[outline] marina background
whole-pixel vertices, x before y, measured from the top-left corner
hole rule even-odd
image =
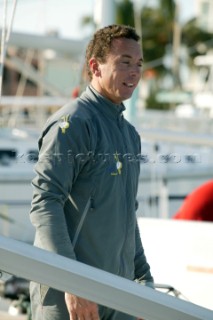
[[[141,173],[138,197],[139,204],[138,217],[141,222],[141,228],[149,252],[154,254],[150,257],[156,274],[156,279],[163,280],[168,279],[191,299],[209,308],[213,308],[209,299],[212,295],[213,282],[212,263],[212,251],[206,243],[212,243],[211,232],[199,234],[194,224],[188,224],[188,234],[184,236],[179,228],[171,218],[188,194],[204,182],[212,179],[213,165],[212,159],[213,151],[213,107],[212,103],[213,85],[213,68],[212,49],[201,56],[202,60],[194,59],[192,68],[187,67],[188,60],[185,48],[178,44],[184,64],[179,64],[184,88],[183,92],[171,91],[171,79],[159,79],[165,86],[165,90],[158,93],[158,98],[172,105],[169,110],[161,110],[153,108],[146,108],[145,100],[149,91],[155,84],[155,75],[153,71],[162,61],[155,61],[150,69],[145,62],[145,73],[133,98],[125,102],[126,108],[125,116],[135,125],[141,135],[142,148]],[[67,102],[75,98],[84,75],[82,63],[84,50],[89,37],[94,30],[94,25],[81,25],[82,17],[97,15],[97,4],[102,1],[65,1],[46,0],[42,1],[20,0],[17,4],[12,31],[6,53],[3,86],[3,93],[0,104],[0,234],[29,243],[33,242],[34,232],[29,221],[30,202],[32,195],[31,181],[34,175],[33,169],[38,156],[37,142],[40,131],[48,116]],[[171,253],[177,247],[176,256],[170,262],[171,275],[158,273],[158,257],[155,253],[155,245],[156,241]],[[198,12],[200,0],[180,1],[175,2],[180,5],[179,20],[181,25],[193,18],[207,12]],[[186,271],[185,277],[191,280],[188,286],[176,276],[180,266]],[[189,260],[192,266],[200,266],[209,272],[188,272]],[[0,0],[0,28],[4,28],[3,13],[4,1]],[[195,255],[181,256],[180,244]],[[7,26],[10,20],[13,2],[8,0]],[[156,1],[138,1],[133,2],[138,6],[150,4],[156,5]],[[196,277],[200,281],[199,285],[202,290],[202,296],[197,288],[193,289],[193,282]],[[164,64],[172,68],[171,57],[175,56],[171,54],[164,59]],[[194,241],[184,244],[187,239],[197,239],[199,245],[194,252]],[[208,231],[212,229],[212,223],[201,222],[202,228],[208,223]],[[176,267],[176,259],[180,262]],[[212,2],[208,2],[211,9]]]

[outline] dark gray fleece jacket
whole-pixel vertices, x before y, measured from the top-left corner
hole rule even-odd
[[[87,87],[86,91],[77,99],[64,106],[48,120],[39,141],[39,160],[35,167],[36,175],[32,182],[34,192],[30,216],[32,224],[36,227],[35,245],[112,273],[132,280],[140,278],[146,285],[153,286],[153,281],[141,241],[137,224],[136,213],[136,199],[140,166],[139,160],[140,150],[140,138],[134,127],[125,120],[122,113],[124,106],[114,104],[99,94],[92,87]]]

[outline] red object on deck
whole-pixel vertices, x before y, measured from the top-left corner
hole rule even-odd
[[[74,88],[72,92],[71,97],[75,99],[75,98],[79,97],[80,92],[80,88],[78,86]]]
[[[213,222],[213,180],[211,180],[203,184],[190,193],[185,199],[182,205],[178,211],[173,217],[175,219],[191,220],[208,221]]]

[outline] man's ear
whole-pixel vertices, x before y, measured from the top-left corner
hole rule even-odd
[[[96,75],[94,76],[98,77],[102,74],[101,73],[99,66],[99,62],[94,57],[90,59],[89,63],[90,69],[93,75]]]

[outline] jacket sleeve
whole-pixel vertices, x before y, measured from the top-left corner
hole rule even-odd
[[[78,176],[84,164],[80,157],[76,157],[77,154],[87,154],[91,149],[90,142],[91,140],[87,122],[75,117],[69,121],[63,117],[62,120],[57,121],[47,127],[39,141],[40,149],[38,162],[35,168],[36,175],[32,182],[34,190],[31,208],[30,217],[32,224],[36,227],[35,245],[43,249],[54,252],[73,259],[76,259],[72,244],[68,233],[64,211],[64,207],[65,203],[68,198],[74,182]]]
[[[138,224],[136,220],[135,235],[135,244],[136,248],[135,253],[135,281],[150,287],[154,289],[154,280],[151,274],[150,267],[150,266],[147,261],[142,243],[141,239]],[[137,134],[137,147],[138,149],[137,154],[141,154],[141,139],[138,133]],[[138,206],[138,202],[136,199],[135,204],[135,209],[137,212]]]
[[[138,225],[136,222],[135,238],[136,244],[135,267],[135,281],[150,287],[153,288],[154,288],[154,280],[151,274],[150,267],[150,266],[148,263],[145,255],[143,246],[141,240]]]

